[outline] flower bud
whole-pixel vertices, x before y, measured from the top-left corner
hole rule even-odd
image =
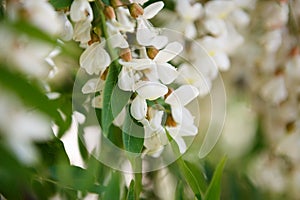
[[[139,16],[144,14],[144,10],[143,9],[140,5],[136,3],[133,3],[129,5],[128,8],[130,12],[130,15],[134,18],[138,18]]]
[[[109,6],[105,6],[104,13],[107,19],[110,20],[117,18],[116,17],[115,12],[113,8],[114,7]]]
[[[146,51],[147,49],[147,54],[149,58],[153,60],[159,51],[159,50],[152,46],[151,47],[147,47]]]
[[[120,57],[125,61],[128,62],[132,60],[132,57],[131,52],[129,48],[124,48],[126,49],[121,49],[119,53]]]

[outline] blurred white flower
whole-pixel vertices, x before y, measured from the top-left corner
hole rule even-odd
[[[191,4],[192,2],[188,0],[182,0],[176,2],[176,10],[177,12],[183,20],[185,25],[184,35],[188,38],[195,38],[197,34],[197,31],[194,22],[198,19],[204,14],[202,5],[199,3],[194,3],[193,5]]]
[[[7,142],[7,144],[12,150],[20,161],[27,165],[31,165],[38,161],[38,155],[33,143],[36,141],[45,141],[51,138],[50,120],[47,117],[40,113],[31,111],[29,112],[15,96],[11,94],[6,91],[1,90],[2,95],[0,99],[0,128],[4,138]]]
[[[50,34],[56,34],[60,33],[63,27],[63,25],[59,19],[58,15],[52,6],[45,0],[35,1],[37,0],[25,0],[23,1],[23,5],[28,14],[29,20],[35,25],[42,30]]]
[[[260,93],[263,99],[270,102],[271,104],[276,105],[280,104],[282,102],[287,99],[288,93],[285,85],[285,81],[283,76],[281,75],[277,75],[279,76],[274,77],[263,86]]]

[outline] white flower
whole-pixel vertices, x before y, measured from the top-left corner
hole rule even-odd
[[[82,44],[80,45],[86,46],[87,44],[91,39],[90,31],[91,31],[92,26],[90,22],[86,20],[87,21],[84,21],[76,22],[74,28],[73,39],[76,41],[78,41]]]
[[[56,34],[60,32],[62,28],[62,24],[59,19],[58,15],[55,11],[53,7],[45,0],[36,1],[34,0],[26,0],[23,2],[24,8],[25,8],[29,15],[30,21],[35,25],[44,31],[51,34]]]
[[[100,72],[102,74],[109,65],[110,65],[111,61],[109,54],[105,51],[104,47],[105,45],[105,41],[101,42],[102,43],[96,42],[94,43],[85,50],[80,57],[80,66],[85,69],[87,73],[91,75],[93,74],[97,74],[97,76]]]
[[[181,44],[177,42],[172,42],[167,45],[163,50],[160,50],[153,60],[155,64],[155,68],[152,68],[154,75],[155,78],[161,80],[161,82],[165,84],[169,84],[173,82],[177,77],[178,73],[175,67],[168,63],[168,62],[174,58],[181,52],[183,48]]]
[[[167,138],[165,130],[161,124],[162,123],[162,119],[164,112],[162,111],[156,111],[156,109],[152,115],[154,116],[150,116],[150,120],[149,121],[145,120],[144,127],[145,138],[144,139],[144,145],[146,148],[145,153],[152,156],[153,157],[158,157],[161,153],[162,152],[164,147],[168,142],[168,138]]]
[[[124,37],[120,32],[118,28],[115,27],[112,23],[108,22],[107,23],[107,30],[110,37],[109,36],[108,41],[111,45],[114,48],[118,47],[123,48],[127,48],[129,47],[128,43]]]
[[[236,5],[235,4],[233,1],[221,0],[217,1],[210,1],[206,3],[204,9],[205,7],[205,14],[207,18],[218,18],[223,19],[227,17],[235,8]]]
[[[221,71],[225,71],[229,69],[230,65],[230,61],[228,56],[223,50],[222,52],[223,44],[224,46],[226,41],[219,38],[215,38],[210,36],[206,36],[199,41],[199,42],[207,51],[208,55],[212,57],[218,67]]]
[[[119,60],[119,63],[123,66],[121,71],[118,77],[118,84],[119,88],[125,91],[134,91],[135,89],[135,85],[142,77],[141,71],[146,69],[153,68],[153,64],[151,60],[149,59],[132,59],[132,60],[128,62],[122,61],[124,60]]]
[[[1,93],[3,94],[0,100],[0,115],[1,137],[3,136],[7,143],[6,143],[12,150],[21,162],[28,165],[34,164],[38,159],[38,155],[33,143],[35,141],[45,141],[51,138],[50,120],[43,115],[39,113],[35,112],[30,112],[18,101],[17,97],[7,92],[2,90]]]
[[[87,21],[91,22],[93,19],[93,12],[91,7],[88,1],[89,0],[74,0],[71,6],[70,11],[70,16],[72,21],[76,22],[83,21]]]
[[[176,10],[181,17],[182,18],[183,18],[185,24],[185,28],[184,32],[185,36],[189,38],[193,38],[196,37],[197,31],[193,21],[195,21],[203,15],[203,8],[201,4],[200,3],[196,3],[192,5],[191,6],[191,2],[188,0],[180,0],[182,1],[177,1],[176,8]]]
[[[166,45],[167,41],[167,37],[165,36],[160,36],[158,33],[150,23],[150,22],[147,20],[152,18],[163,8],[164,4],[161,0],[148,6],[144,9],[144,14],[138,17],[137,22],[137,30],[136,34],[137,40],[140,45],[147,46],[153,46],[159,49]]]
[[[190,112],[183,106],[185,106],[198,96],[199,92],[198,93],[198,89],[193,86],[189,85],[183,85],[174,91],[166,98],[165,102],[171,105],[171,110],[172,116],[175,122],[176,122],[176,126],[167,126],[166,128],[173,139],[175,140],[179,147],[180,153],[184,153],[186,150],[186,145],[182,137],[185,136],[192,136],[196,135],[198,131],[196,126],[194,124],[194,119]]]
[[[135,87],[135,91],[137,92],[137,96],[135,98],[132,102],[130,109],[131,114],[136,120],[141,121],[145,119],[147,111],[147,105],[146,100],[154,100],[165,95],[168,91],[168,88],[164,85],[156,82],[144,81],[140,81],[142,82],[137,83]]]
[[[183,64],[179,66],[178,73],[181,75],[175,81],[181,84],[189,84],[195,86],[199,91],[199,96],[204,96],[208,94],[209,93],[212,86],[212,81],[210,77],[204,72],[202,71],[204,70],[208,71],[211,70],[210,65],[191,65],[184,63]]]
[[[112,24],[118,29],[123,32],[134,32],[135,24],[134,22],[130,20],[130,14],[128,9],[121,7],[119,7],[115,9],[116,16],[117,18],[117,22],[116,20],[112,20]]]
[[[272,104],[277,105],[279,104],[287,98],[288,94],[285,84],[284,76],[280,75],[273,78],[263,86],[260,92],[261,95],[263,99],[270,102]]]

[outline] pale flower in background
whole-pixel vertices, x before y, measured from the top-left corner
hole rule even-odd
[[[195,3],[191,4],[192,2],[188,0],[179,0],[181,1],[177,1],[176,8],[177,13],[178,13],[183,20],[183,22],[185,26],[184,33],[185,37],[190,38],[195,38],[197,34],[197,30],[195,24],[193,23],[197,20],[204,14],[202,5],[199,3]]]
[[[285,85],[285,81],[283,76],[281,75],[274,77],[263,86],[260,93],[263,99],[270,102],[274,105],[277,105],[284,101],[288,97],[288,93]]]
[[[39,159],[38,154],[34,145],[34,142],[38,142],[50,140],[52,136],[51,134],[50,121],[47,117],[40,113],[32,111],[29,111],[29,109],[24,107],[17,97],[5,91],[1,90],[2,96],[0,99],[0,125],[1,133],[5,140],[6,140],[6,144],[13,152],[20,161],[27,165],[31,165],[36,163]]]

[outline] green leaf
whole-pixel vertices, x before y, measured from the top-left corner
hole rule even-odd
[[[221,181],[223,170],[227,159],[225,156],[220,162],[216,168],[216,169],[213,176],[212,180],[207,190],[205,195],[204,200],[216,200],[220,199],[221,189]]]
[[[112,172],[110,182],[108,183],[106,192],[104,193],[103,200],[119,200],[120,198],[120,185],[121,179],[120,181],[120,176],[119,172]]]
[[[135,183],[134,180],[131,180],[128,193],[127,192],[127,196],[126,200],[135,200],[135,194],[134,187]]]
[[[110,2],[110,0],[102,0],[102,2],[106,5],[111,5]]]
[[[120,71],[120,66],[113,63],[112,63],[109,69],[108,75],[105,84],[103,94],[103,107],[101,117],[103,131],[103,135],[107,137],[109,133],[109,129],[114,119],[121,111],[128,102],[129,99],[132,94],[131,92],[127,92],[123,91],[117,86],[118,76],[118,75]]]
[[[201,198],[205,191],[207,187],[205,178],[202,172],[198,169],[196,171],[196,167],[186,161],[181,157],[179,157],[176,161],[177,164],[186,181],[187,182],[197,198],[197,199],[201,199]],[[172,139],[167,130],[166,130],[169,141],[170,139],[171,145],[175,155],[180,155],[178,146],[176,142]]]
[[[144,132],[143,128],[136,124],[131,117],[129,111],[129,106],[127,106],[126,109],[126,114],[124,123],[122,128],[123,132],[122,137],[123,135],[123,142],[125,150],[134,153],[139,153],[141,152],[143,148],[144,138]],[[134,137],[137,136],[139,137]]]
[[[49,3],[52,4],[53,7],[58,10],[61,9],[66,8],[70,6],[71,6],[71,5],[73,1],[74,0],[50,0]]]
[[[86,170],[75,166],[63,165],[58,165],[50,168],[51,176],[53,180],[59,187],[66,188],[74,190],[85,191],[93,193],[101,194],[105,191],[105,187],[101,185],[95,184],[95,179],[94,174],[89,171],[91,170]]]
[[[176,188],[175,199],[176,200],[184,200],[184,189],[183,184],[181,180],[179,180]]]

